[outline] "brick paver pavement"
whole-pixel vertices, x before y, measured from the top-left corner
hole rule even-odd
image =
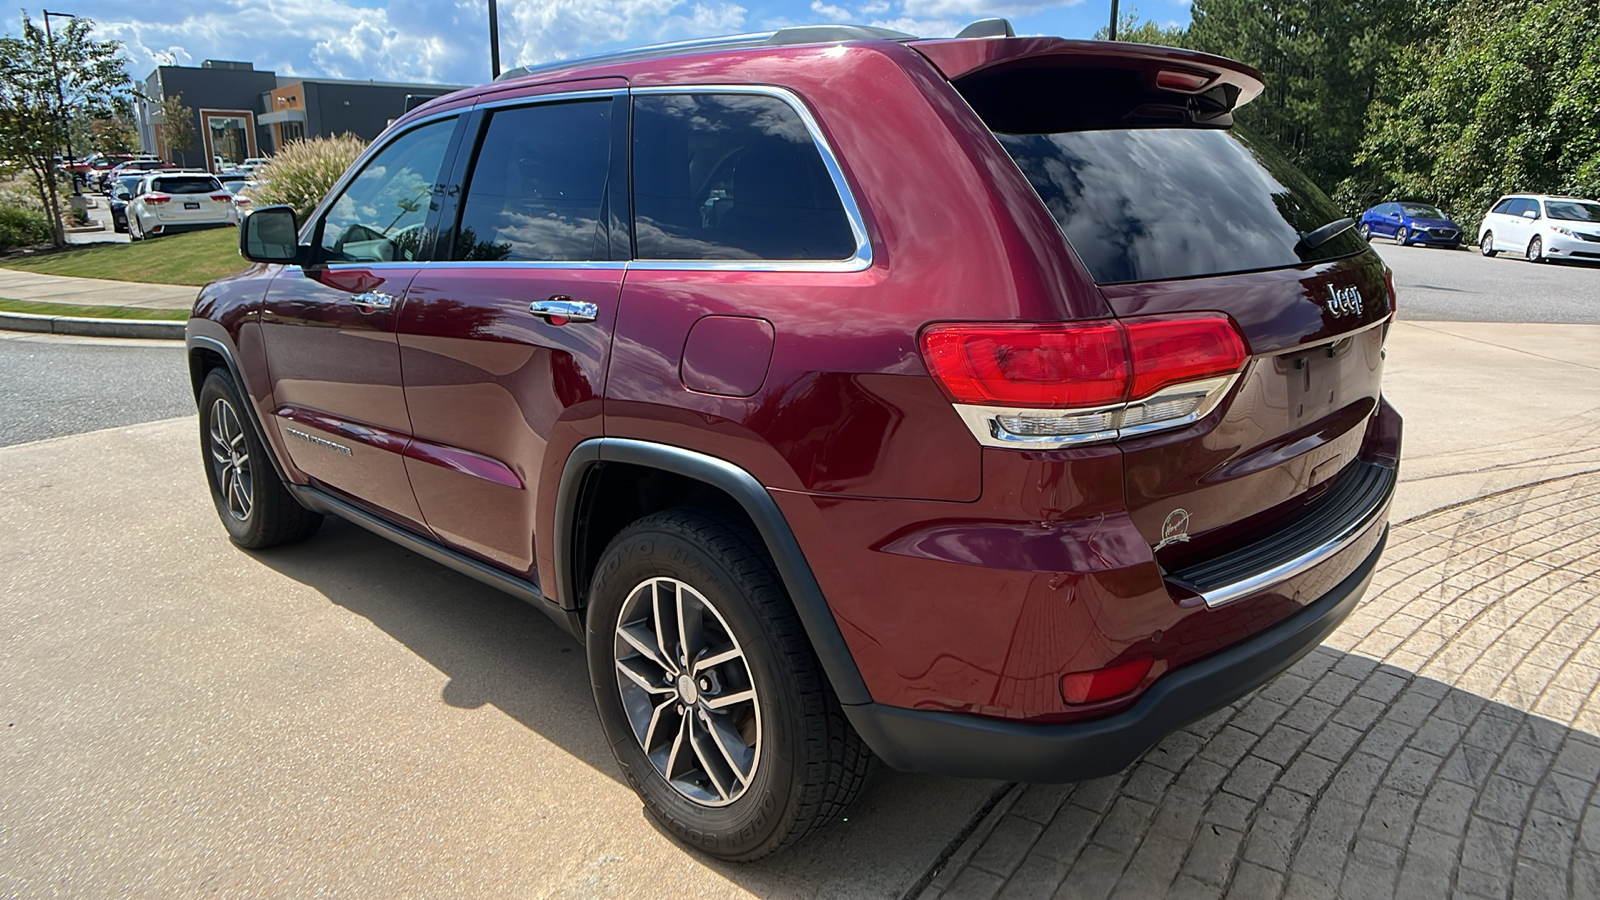
[[[1600,511],[1600,474],[1586,474],[1509,491],[1397,525],[1368,597],[1332,638],[1279,679],[1239,702],[1171,736],[1125,772],[1072,786],[1014,786],[921,894],[922,898],[1183,898],[1600,897]]]

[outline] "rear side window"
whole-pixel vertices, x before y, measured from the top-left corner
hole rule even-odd
[[[1155,127],[1045,133],[1000,133],[996,135],[1030,182],[1097,283],[1106,284],[1174,279],[1295,266],[1359,253],[1365,245],[1351,229],[1313,249],[1301,244],[1301,236],[1344,217],[1331,201],[1293,166],[1269,148],[1237,130]]]
[[[151,191],[170,194],[205,194],[221,190],[221,184],[215,178],[203,176],[172,176],[153,179]]]
[[[610,259],[604,219],[610,166],[612,100],[608,99],[546,104],[494,112],[469,178],[456,240],[455,259],[490,261],[574,261]]]
[[[840,260],[852,257],[857,245],[838,192],[805,123],[784,100],[763,95],[694,93],[638,96],[635,100],[633,126],[633,194],[637,258],[660,260]]]

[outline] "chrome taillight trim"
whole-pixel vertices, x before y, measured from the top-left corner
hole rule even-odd
[[[980,445],[1004,449],[1049,450],[1103,443],[1183,427],[1203,418],[1214,410],[1242,376],[1240,373],[1169,386],[1148,397],[1135,401],[1090,408],[1055,409],[998,407],[968,404],[952,404]],[[1016,434],[1006,430],[999,421],[1003,418],[1055,417],[1090,414],[1114,412],[1116,427],[1085,434],[1036,436]],[[1182,395],[1197,393],[1205,391],[1205,397],[1193,411],[1183,416],[1127,427],[1121,424],[1130,409]]]

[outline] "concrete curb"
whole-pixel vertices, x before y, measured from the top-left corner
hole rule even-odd
[[[0,329],[27,332],[102,337],[184,340],[186,323],[181,321],[110,319],[0,312]]]

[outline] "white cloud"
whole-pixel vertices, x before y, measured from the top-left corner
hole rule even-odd
[[[926,19],[907,16],[902,16],[897,18],[873,21],[868,24],[877,27],[886,28],[923,37],[951,37],[968,23],[947,19]]]
[[[825,3],[820,0],[814,0],[810,5],[811,10],[831,22],[842,23],[850,22],[854,18],[849,10],[842,7]]]
[[[904,16],[911,18],[957,18],[968,22],[983,18],[1002,16],[1024,16],[1059,7],[1077,5],[1084,0],[905,0],[903,7]]]
[[[890,3],[885,0],[870,0],[872,1],[862,5],[858,9],[863,16],[878,16],[889,11],[890,7]]]
[[[529,64],[579,56],[597,45],[653,43],[741,31],[744,27],[746,8],[732,2],[687,3],[682,0],[516,0],[502,5],[502,32],[509,14],[514,33],[520,38],[516,53],[508,54],[518,64]]]

